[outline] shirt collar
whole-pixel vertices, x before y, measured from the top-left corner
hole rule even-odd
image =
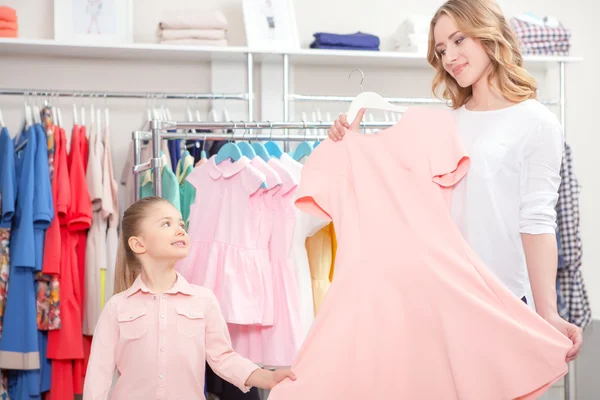
[[[170,289],[165,292],[167,294],[174,294],[181,293],[187,295],[193,295],[192,287],[187,281],[181,274],[177,272],[177,278],[175,284]],[[141,278],[141,273],[136,279],[132,285],[126,292],[126,297],[129,297],[136,293],[140,291],[144,293],[152,293],[144,283]]]
[[[216,156],[212,156],[209,161],[209,173],[211,177],[215,180],[219,179],[222,176],[226,178],[229,178],[239,173],[249,165],[250,161],[247,157],[243,156],[237,161],[232,163],[226,161],[220,164],[216,164]]]

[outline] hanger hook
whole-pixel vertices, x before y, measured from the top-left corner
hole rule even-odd
[[[207,136],[205,133],[204,138],[202,145],[201,151],[204,151],[205,149],[205,145],[207,140]]]
[[[270,129],[270,133],[269,140],[272,141],[273,130],[273,126],[272,122],[268,121],[267,121],[269,124]]]
[[[232,121],[233,125],[233,130],[232,134],[229,139],[230,139],[229,142],[233,141],[233,137],[235,134],[235,130],[237,130],[237,126],[236,122]]]
[[[304,131],[304,141],[306,141],[308,131],[307,124],[305,120],[302,120]]]
[[[242,135],[242,141],[246,140],[245,139],[245,137],[248,131],[248,127],[246,122],[242,120],[242,121],[239,122],[243,123],[245,129]]]
[[[353,72],[358,71],[359,71],[361,75],[361,79],[360,84],[361,92],[363,92],[364,73],[361,69],[357,68],[356,68],[350,72],[348,79],[350,80],[353,73]]]

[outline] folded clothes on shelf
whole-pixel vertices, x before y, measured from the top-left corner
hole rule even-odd
[[[163,15],[160,21],[159,25],[161,29],[211,29],[228,30],[228,23],[223,13],[217,10],[211,11],[187,10],[168,10]]]
[[[224,15],[219,11],[200,12],[198,11],[178,11],[168,10],[163,16],[159,24],[158,37],[158,41],[163,44],[177,45],[215,46],[220,47],[228,45],[227,34],[228,23]]]
[[[529,13],[524,14],[520,14],[510,19],[509,23],[516,35],[520,43],[523,54],[550,55],[558,55],[565,56],[569,54],[571,43],[571,34],[570,30],[562,25],[559,20],[554,17],[547,17],[541,18]]]
[[[432,17],[428,15],[414,15],[405,19],[398,27],[392,36],[394,44],[395,50],[400,51],[407,51],[423,53],[427,52],[429,30]]]
[[[377,36],[360,32],[349,34],[339,34],[322,32],[318,32],[313,35],[315,39],[311,44],[310,47],[316,49],[330,49],[353,50],[368,50],[379,51],[380,40]]]
[[[6,6],[0,6],[0,37],[7,38],[14,38],[18,37],[18,24],[16,10],[10,7]]]

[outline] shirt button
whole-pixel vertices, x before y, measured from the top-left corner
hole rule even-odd
[[[161,375],[163,374],[159,375],[159,379],[163,379],[163,375]]]
[[[156,300],[157,298],[156,294],[155,296],[154,294],[153,299]]]
[[[160,318],[164,318],[164,314],[162,314],[161,313]]]
[[[166,295],[162,295],[162,298],[165,299],[166,299]]]
[[[164,348],[160,348],[160,352],[164,352]]]

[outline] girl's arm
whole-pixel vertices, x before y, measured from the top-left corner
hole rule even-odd
[[[561,182],[560,169],[562,160],[563,140],[562,129],[556,118],[549,118],[542,121],[534,133],[527,141],[524,153],[521,185],[520,230],[532,290],[537,313],[574,342],[573,347],[566,357],[569,362],[579,354],[582,343],[581,329],[563,320],[557,313],[556,277],[558,259],[556,237],[556,213],[555,208],[558,197],[558,190]]]
[[[85,379],[83,395],[83,400],[107,400],[112,386],[114,374],[116,366],[116,358],[115,353],[119,337],[119,332],[117,319],[112,299],[107,302],[100,315],[93,337],[90,356]]]
[[[265,389],[270,389],[282,380],[289,376],[292,380],[296,379],[291,371],[287,370],[270,371],[262,369],[254,363],[238,354],[233,350],[227,325],[222,314],[216,297],[211,293],[207,307],[207,315],[205,316],[206,330],[206,350],[207,362],[215,373],[223,379],[233,384],[244,392],[248,392],[251,387],[254,386]]]

